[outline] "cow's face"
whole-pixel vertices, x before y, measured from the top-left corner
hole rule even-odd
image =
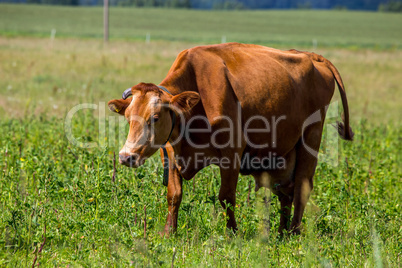
[[[142,165],[148,157],[152,156],[167,140],[172,129],[173,125],[172,113],[187,113],[199,102],[199,94],[194,92],[186,92],[173,96],[161,90],[155,84],[149,84],[141,83],[131,88],[131,93],[132,97],[127,99],[112,100],[108,102],[109,109],[124,116],[127,120],[129,124],[129,131],[127,139],[123,147],[119,153],[119,162],[124,165],[131,167],[137,167]]]

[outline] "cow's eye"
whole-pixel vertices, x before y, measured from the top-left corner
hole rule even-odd
[[[155,123],[159,120],[159,116],[155,114],[156,115],[151,116],[150,121],[151,124]]]

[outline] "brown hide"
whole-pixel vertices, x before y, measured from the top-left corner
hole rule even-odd
[[[337,70],[329,61],[317,54],[293,50],[283,51],[262,46],[233,43],[197,47],[183,51],[179,54],[165,79],[159,84],[168,89],[171,94],[162,93],[162,102],[172,102],[173,97],[188,91],[198,93],[200,101],[191,109],[187,109],[184,126],[179,120],[173,127],[173,132],[170,140],[173,144],[167,146],[170,162],[168,193],[169,212],[165,232],[175,230],[182,193],[182,178],[190,179],[200,170],[211,163],[220,166],[221,184],[219,199],[225,209],[227,204],[233,206],[226,209],[229,217],[227,226],[233,230],[237,228],[234,213],[236,187],[239,173],[254,175],[256,182],[256,190],[262,186],[268,187],[279,196],[282,210],[280,232],[287,230],[298,234],[304,209],[313,185],[313,178],[317,161],[317,155],[311,152],[319,149],[326,110],[334,93],[335,81],[338,85],[344,109],[344,123],[338,123],[339,132],[344,139],[352,141],[353,133],[349,126],[349,115],[347,101],[343,83]],[[253,159],[262,159],[268,156],[273,159],[282,159],[285,164],[279,167],[256,168],[241,164]],[[191,132],[187,137],[178,139],[180,132],[183,128],[202,129],[202,133]],[[294,207],[294,216],[290,225],[289,219],[292,203]],[[230,159],[229,165],[211,159]],[[204,117],[208,120],[196,120],[188,124],[196,116]],[[197,155],[202,155],[204,162],[197,161]],[[185,103],[191,101],[183,97],[180,103]],[[164,127],[170,130],[172,126],[166,123]],[[307,122],[313,117],[313,123]]]

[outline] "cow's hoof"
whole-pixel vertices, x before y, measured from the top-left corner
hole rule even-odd
[[[281,237],[281,238],[289,235],[290,233],[288,229],[286,228],[279,228],[278,233],[279,237]]]
[[[300,227],[296,227],[298,228],[292,228],[290,232],[291,235],[300,235],[301,234]]]
[[[159,234],[162,238],[169,238],[170,237],[170,233],[165,231],[160,231]]]
[[[226,228],[227,226],[227,228],[230,232],[231,233],[236,234],[238,230],[237,226],[235,226],[227,224]]]
[[[176,233],[176,229],[169,226],[165,226],[164,230],[159,232],[160,236],[163,237],[168,238]]]

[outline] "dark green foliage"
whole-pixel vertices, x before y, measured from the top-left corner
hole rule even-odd
[[[157,7],[180,8],[211,9],[231,10],[236,9],[294,9],[298,8],[303,9],[337,9],[366,10],[370,10],[374,11],[378,9],[381,11],[385,11],[400,12],[401,8],[401,0],[395,0],[328,0],[324,1],[318,0],[264,0],[259,1],[255,0],[109,0],[110,5],[142,7]],[[4,2],[15,3],[25,2],[30,3],[65,5],[103,5],[103,0],[18,0],[3,0]]]
[[[215,1],[213,4],[213,9],[224,10],[241,10],[246,8],[243,3],[240,2],[236,0],[226,0],[222,1]]]
[[[402,12],[402,1],[392,0],[386,3],[382,4],[380,4],[378,10],[384,12]]]

